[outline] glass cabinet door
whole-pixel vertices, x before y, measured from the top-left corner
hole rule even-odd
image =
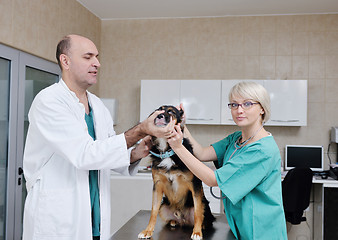
[[[16,164],[17,173],[22,173],[22,164],[24,148],[29,124],[28,119],[28,113],[34,98],[41,90],[59,81],[60,74],[60,70],[57,64],[45,60],[26,53],[20,53],[19,75],[18,88],[18,111],[17,117],[18,121],[17,128],[17,151],[16,155],[17,159]],[[23,211],[25,200],[27,194],[25,180],[23,176],[24,174],[17,174],[17,185],[16,189],[15,222],[14,239],[20,239],[22,234],[22,229]]]
[[[23,141],[23,145],[22,149],[24,149],[25,142],[27,134],[29,124],[28,117],[28,113],[34,98],[41,90],[55,83],[59,80],[59,75],[38,69],[26,65],[25,70],[25,81],[24,115]],[[25,184],[25,178],[23,178],[19,181],[22,181],[22,211],[24,206],[25,199],[27,195]],[[22,212],[21,219],[23,219],[23,211],[20,212]]]
[[[26,66],[25,81],[25,94],[24,107],[25,105],[24,112],[24,141],[26,138],[26,136],[28,128],[28,113],[33,100],[36,95],[43,89],[57,82],[59,78],[60,77],[56,74],[52,73],[41,70],[28,66]]]
[[[8,145],[9,123],[9,100],[10,66],[10,61],[4,58],[0,58],[0,239],[4,239],[5,234],[6,218],[6,192],[7,190],[6,185],[7,173],[8,151]]]
[[[22,166],[24,147],[28,126],[28,113],[32,102],[37,93],[44,88],[58,81],[60,75],[60,70],[57,64],[0,44],[0,240],[9,239],[21,240],[22,235],[23,208],[26,196],[26,190]]]

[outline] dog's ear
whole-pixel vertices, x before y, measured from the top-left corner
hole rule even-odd
[[[155,145],[156,137],[155,136],[151,136],[151,143],[153,147]]]
[[[179,111],[181,123],[181,129],[183,133],[185,122],[184,118],[183,120],[184,114],[184,112],[181,108]]]
[[[180,118],[182,118],[184,114],[184,111],[181,109],[179,110]]]
[[[182,122],[180,126],[182,133],[184,133],[184,123]]]

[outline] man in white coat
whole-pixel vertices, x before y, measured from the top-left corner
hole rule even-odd
[[[89,240],[96,239],[107,240],[110,236],[110,168],[122,174],[134,174],[137,170],[136,166],[139,159],[149,154],[150,135],[162,137],[170,133],[173,129],[173,123],[163,128],[159,128],[154,125],[154,119],[158,113],[153,114],[147,119],[124,133],[116,135],[113,126],[112,119],[108,111],[99,98],[86,90],[97,82],[97,73],[100,66],[98,59],[98,51],[94,43],[85,37],[74,35],[70,35],[63,38],[58,44],[56,56],[62,71],[62,79],[58,82],[40,92],[35,98],[29,112],[29,126],[24,153],[23,166],[28,194],[26,199],[24,211],[23,234],[23,240]],[[95,173],[93,183],[89,181],[90,172]],[[94,220],[96,224],[96,231],[99,235],[94,238]],[[137,147],[131,148],[138,140],[143,139]],[[96,192],[97,198],[92,198],[92,193],[94,197]],[[92,215],[95,208],[96,216]]]

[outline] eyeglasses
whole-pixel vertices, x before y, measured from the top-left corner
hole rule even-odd
[[[235,103],[230,103],[229,102],[228,107],[233,110],[239,109],[238,108],[240,105],[244,110],[245,108],[245,110],[250,108],[255,104],[261,104],[259,103],[248,102],[250,101],[246,102],[245,102],[241,104]]]

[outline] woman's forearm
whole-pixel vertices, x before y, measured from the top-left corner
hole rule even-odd
[[[192,136],[190,132],[186,126],[184,128],[184,137],[188,139],[189,139],[190,142],[193,148],[194,156],[201,161],[212,161],[217,160],[217,157],[215,152],[212,146],[204,147],[195,140]]]
[[[207,185],[210,186],[217,186],[217,183],[214,171],[200,161],[193,155],[183,146],[182,146],[172,150],[176,151],[175,152],[189,169],[192,173]]]

